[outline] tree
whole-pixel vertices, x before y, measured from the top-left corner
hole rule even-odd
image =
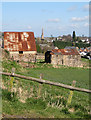
[[[54,38],[52,34],[51,37],[52,40]]]
[[[73,38],[72,36],[74,43],[76,40],[76,38],[75,31],[73,31]]]
[[[73,37],[72,35],[73,40],[73,44],[75,47],[76,43],[76,38],[75,31],[73,31]]]
[[[4,36],[4,32],[2,32],[2,36]]]
[[[78,36],[76,40],[79,42],[81,41],[81,40]]]

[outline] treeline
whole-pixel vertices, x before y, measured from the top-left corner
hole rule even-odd
[[[67,46],[73,46],[81,48],[85,47],[84,48],[91,46],[89,45],[91,44],[81,43],[76,43],[70,42],[58,41],[54,41],[53,44],[54,42],[54,46],[58,47],[59,49],[63,49]]]

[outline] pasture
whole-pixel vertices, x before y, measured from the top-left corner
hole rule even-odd
[[[2,83],[4,84],[4,88],[2,91],[3,94],[2,99],[3,97],[2,102],[3,114],[7,116],[9,115],[16,116],[16,117],[19,116],[25,117],[24,116],[37,118],[41,117],[39,118],[90,118],[90,103],[89,94],[81,92],[74,91],[72,101],[70,105],[68,106],[66,106],[70,90],[63,88],[53,86],[42,84],[37,83],[32,81],[27,80],[18,78],[14,78],[13,87],[15,88],[16,92],[13,91],[13,98],[9,95],[12,93],[6,90],[9,86],[10,77],[3,75],[2,78]],[[70,85],[72,85],[72,81],[75,80],[76,80],[76,87],[89,89],[89,69],[83,68],[75,68],[63,66],[60,66],[60,68],[54,68],[51,64],[39,63],[28,63],[35,66],[33,68],[29,67],[23,67],[16,62],[11,60],[8,60],[4,59],[3,62],[3,71],[6,72],[11,72],[12,67],[15,67],[16,70],[15,73],[27,76],[36,77],[34,78],[39,78],[41,73],[43,74],[43,79],[51,81],[65,84]],[[19,88],[21,88],[21,93],[20,95]],[[41,89],[41,90],[39,89],[40,87]]]

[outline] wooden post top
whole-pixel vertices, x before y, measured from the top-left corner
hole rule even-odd
[[[11,72],[13,76],[15,72],[15,68],[14,69],[13,67]]]

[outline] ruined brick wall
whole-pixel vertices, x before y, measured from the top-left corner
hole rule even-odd
[[[37,53],[36,58],[36,59],[40,59],[44,60],[45,59],[45,55],[41,53]]]
[[[19,61],[32,62],[37,62],[35,61],[41,59],[44,60],[45,58],[44,54],[36,54],[38,55],[34,54],[28,54],[30,53],[24,54],[20,54],[17,52],[15,53],[10,54],[10,58],[11,58],[17,61],[19,60]]]
[[[30,53],[26,52],[28,53],[24,52],[22,53],[24,54],[19,54],[19,52],[10,52],[10,58],[15,59],[13,60],[20,61],[31,62],[35,62],[40,59],[45,60],[45,55],[41,53],[37,53],[33,51],[28,52]]]
[[[36,62],[36,55],[34,54],[19,54],[15,53],[17,54],[10,54],[10,58],[17,61],[32,62]]]
[[[51,59],[51,63],[57,65],[63,65],[75,67],[82,67],[81,58],[81,56],[79,55],[52,55]]]

